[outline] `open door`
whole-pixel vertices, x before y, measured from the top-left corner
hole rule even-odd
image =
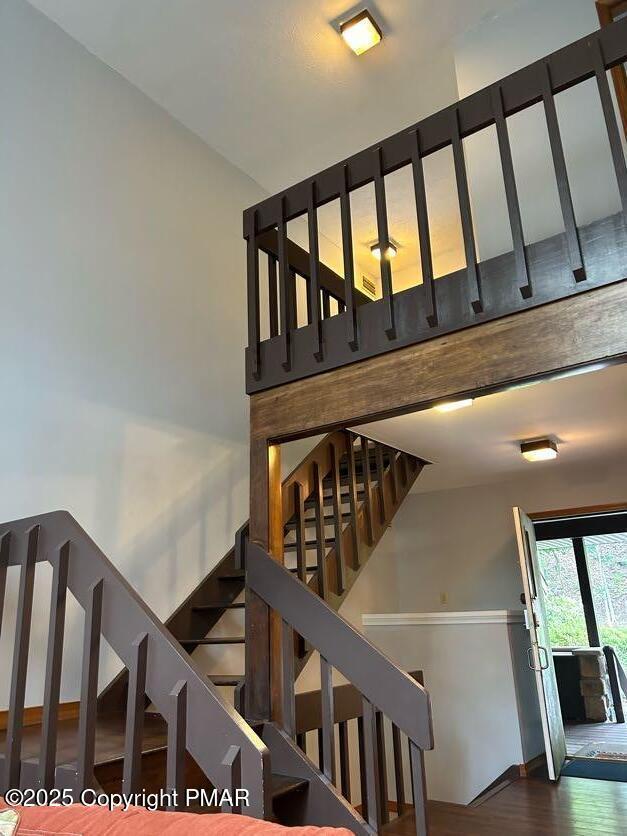
[[[530,639],[528,654],[529,666],[535,673],[547,759],[548,775],[552,781],[558,779],[566,757],[566,746],[556,678],[552,655],[545,609],[541,576],[533,524],[529,517],[516,506],[513,510],[516,531]]]

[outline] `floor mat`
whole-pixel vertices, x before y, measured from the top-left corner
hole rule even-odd
[[[567,762],[561,772],[561,776],[586,778],[627,783],[627,761],[614,761],[602,759],[580,759]]]
[[[576,751],[571,757],[578,759],[588,759],[618,761],[623,761],[627,762],[627,745],[611,742],[595,741],[584,746]]]

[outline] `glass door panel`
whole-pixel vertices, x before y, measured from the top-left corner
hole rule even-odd
[[[598,629],[602,645],[609,645],[613,647],[623,667],[627,671],[627,531],[623,533],[588,536],[583,538]]]
[[[589,644],[572,540],[568,538],[561,539],[538,541],[537,548],[541,571],[544,596],[550,640],[553,647],[587,647]]]

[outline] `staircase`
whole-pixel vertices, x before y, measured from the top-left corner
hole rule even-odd
[[[0,629],[7,572],[19,566],[20,584],[7,729],[0,736],[0,787],[68,788],[76,799],[87,786],[110,792],[177,790],[181,800],[186,790],[230,792],[239,786],[250,790],[251,804],[246,809],[216,794],[209,807],[187,798],[182,808],[206,813],[229,810],[285,823],[334,824],[362,834],[377,832],[389,820],[385,772],[384,713],[393,718],[392,737],[399,810],[404,802],[400,733],[407,734],[413,775],[422,782],[422,764],[416,753],[431,744],[427,697],[423,689],[389,662],[336,613],[424,465],[415,457],[346,431],[329,434],[283,482],[284,567],[247,542],[247,525],[239,530],[235,546],[163,626],[73,518],[63,511],[0,525]],[[330,677],[317,697],[320,705],[317,764],[308,756],[305,732],[297,732],[295,698],[293,711],[286,707],[287,724],[264,723],[248,726],[233,705],[243,708],[244,658],[238,671],[204,673],[191,656],[201,646],[245,645],[243,594],[246,582],[262,597],[267,597],[266,580],[278,570],[288,597],[304,596],[303,604],[318,602],[323,608],[322,633],[343,645],[342,635],[353,647],[352,654],[368,664],[361,674],[326,650],[328,678],[332,663],[352,683],[332,701],[343,705],[350,686],[350,715],[329,714]],[[53,570],[44,700],[41,722],[22,727],[32,616],[34,611],[35,569],[48,562]],[[68,589],[85,610],[80,708],[76,716],[58,716],[66,599]],[[284,647],[286,673],[292,671],[292,684],[314,651],[320,650],[319,631],[293,618]],[[101,694],[97,693],[99,650],[102,638],[114,649],[126,668]],[[363,777],[359,810],[352,805],[349,783],[349,721],[359,739],[359,769]],[[340,737],[341,774],[336,785],[329,747],[335,723]],[[219,635],[219,621],[228,612],[242,618],[242,630],[233,635]],[[395,700],[406,691],[404,712],[386,710],[388,698],[379,688],[388,678]],[[251,549],[256,587],[251,586],[246,560]],[[376,790],[365,780],[370,767],[376,772]],[[223,691],[234,688],[234,699]]]

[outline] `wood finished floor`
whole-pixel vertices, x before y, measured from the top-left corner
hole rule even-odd
[[[591,743],[602,742],[609,744],[613,743],[627,746],[627,723],[622,724],[612,723],[596,723],[592,724],[581,724],[564,727],[568,755],[572,755],[578,750]],[[625,832],[627,833],[627,826]]]
[[[549,836],[624,836],[627,832],[627,784],[614,782],[562,777],[556,786],[543,779],[530,778],[517,780],[477,807],[466,807],[438,802],[429,802],[430,836]],[[393,822],[383,832],[397,836],[415,836],[413,815],[407,815]]]

